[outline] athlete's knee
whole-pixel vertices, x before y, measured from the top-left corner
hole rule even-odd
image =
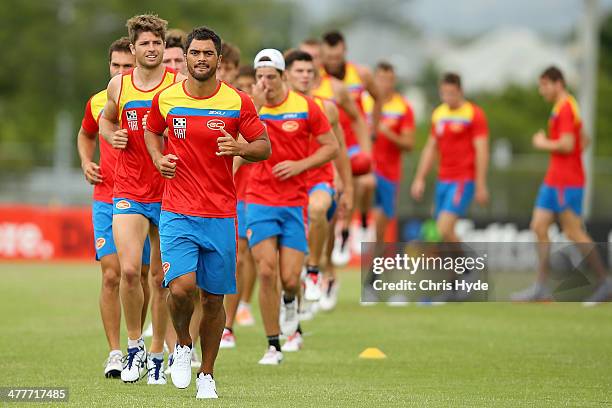
[[[281,277],[283,287],[286,291],[294,293],[298,291],[300,283],[300,280],[299,273],[292,273]]]
[[[326,219],[326,215],[329,208],[329,203],[324,200],[314,200],[309,203],[308,209],[308,213],[309,219],[311,223],[316,223]]]
[[[176,280],[170,283],[169,288],[170,295],[173,300],[180,301],[186,301],[192,298],[193,293],[196,289],[194,284],[191,282],[187,282]]]
[[[563,233],[570,241],[577,242],[590,242],[592,241],[589,235],[583,229],[581,226],[571,226],[569,227],[565,227],[562,229]]]
[[[212,294],[205,292],[203,292],[201,297],[202,301],[202,305],[204,309],[207,313],[218,313],[223,306],[224,295],[218,295]]]
[[[275,263],[271,260],[264,259],[257,262],[258,266],[258,276],[260,279],[260,284],[267,287],[275,285],[278,278],[277,269]]]
[[[541,240],[544,239],[548,239],[548,234],[549,224],[540,220],[533,218],[535,219],[532,219],[530,224],[530,228],[535,234],[537,238]]]
[[[127,285],[132,286],[140,285],[141,279],[141,270],[139,266],[131,263],[126,263],[121,266],[121,280],[127,284]]]
[[[118,290],[120,282],[120,276],[121,278],[120,272],[117,268],[113,267],[105,267],[102,271],[103,274],[102,279],[102,285],[105,290]]]
[[[376,185],[376,181],[375,177],[371,174],[370,174],[360,177],[359,182],[360,187],[365,190],[369,191],[373,191],[375,189]]]

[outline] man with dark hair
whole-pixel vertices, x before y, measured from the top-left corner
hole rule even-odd
[[[486,180],[489,154],[488,149],[488,128],[484,113],[480,107],[465,99],[461,85],[460,77],[453,73],[446,73],[439,84],[440,97],[443,103],[433,111],[430,135],[423,150],[411,188],[411,194],[415,200],[421,200],[425,190],[425,180],[434,163],[437,151],[439,158],[438,180],[436,184],[434,216],[439,231],[444,242],[460,242],[455,233],[455,226],[458,218],[465,216],[473,197],[481,205],[485,205],[489,198]]]
[[[276,49],[264,49],[257,54],[254,61],[257,80],[254,95],[254,100],[266,125],[274,148],[270,159],[253,165],[247,192],[247,237],[256,263],[260,284],[259,302],[268,343],[268,349],[259,363],[266,365],[278,365],[283,359],[279,339],[280,332],[288,336],[296,332],[299,321],[297,295],[300,288],[300,273],[307,250],[307,244],[304,220],[304,211],[308,201],[306,186],[306,171],[331,161],[337,153],[337,142],[332,132],[328,121],[319,107],[312,99],[288,89],[284,80],[285,62],[282,54]],[[310,138],[315,138],[319,146],[314,152],[309,147]],[[284,293],[281,301],[278,287],[279,279]],[[279,303],[282,309],[279,320]]]
[[[239,70],[238,75],[236,79],[236,87],[239,89],[252,96],[253,90],[253,86],[254,88],[256,82],[255,77],[255,70],[250,65],[240,66]]]
[[[252,101],[248,96],[217,80],[216,72],[220,59],[218,43],[219,37],[210,29],[201,26],[190,33],[187,42],[187,65],[189,74],[186,80],[168,87],[155,96],[147,122],[146,143],[149,153],[161,175],[166,179],[160,221],[161,248],[165,269],[164,287],[169,287],[168,306],[178,337],[171,374],[173,382],[178,388],[186,388],[191,382],[190,352],[193,347],[188,325],[194,308],[192,293],[199,287],[203,316],[200,328],[202,363],[196,379],[197,398],[218,398],[213,371],[225,320],[223,300],[225,294],[235,293],[236,289],[236,196],[233,180],[232,163],[235,155],[254,162],[266,159],[270,154],[270,145],[265,128],[259,119]],[[164,148],[163,135],[168,129],[168,145]],[[247,143],[237,142],[238,133]]]
[[[165,33],[167,22],[154,15],[139,15],[128,20],[127,25],[131,43],[130,47],[136,58],[136,66],[133,71],[111,79],[107,91],[107,99],[100,120],[100,133],[118,152],[113,195],[113,232],[121,267],[120,293],[128,335],[128,350],[121,376],[123,382],[137,382],[147,367],[149,384],[166,384],[166,379],[162,368],[164,359],[163,347],[168,318],[165,302],[167,290],[162,288],[163,274],[159,244],[158,224],[163,190],[163,180],[156,170],[148,155],[144,141],[144,121],[156,92],[176,81],[177,73],[162,65]],[[140,284],[141,256],[147,234],[151,240],[152,318],[154,331],[151,346],[151,352],[148,359],[142,334],[143,291]]]
[[[168,31],[165,38],[165,47],[163,59],[163,64],[168,67],[182,74],[186,74],[185,51],[186,34],[181,30],[177,29],[173,29]]]
[[[381,116],[382,102],[379,92],[373,79],[372,71],[368,68],[346,60],[347,47],[345,39],[339,31],[332,31],[322,35],[321,58],[323,67],[327,74],[340,80],[345,84],[359,108],[361,115],[365,118],[362,102],[365,91],[375,100],[371,115],[371,129],[376,129]],[[360,233],[356,240],[361,242],[367,239],[368,216],[367,210],[371,203],[374,192],[376,181],[371,171],[371,146],[370,131],[367,137],[353,141],[347,133],[347,145],[352,164],[356,178],[355,199],[355,208],[361,212],[361,226]],[[348,235],[348,226],[343,233],[343,244],[339,247],[347,249],[339,254],[338,258],[347,262],[350,257],[346,242]]]
[[[302,308],[307,310],[311,303],[319,301],[321,297],[321,275],[319,271],[319,265],[324,247],[328,241],[329,235],[329,222],[335,214],[337,205],[336,200],[334,163],[342,185],[348,193],[341,196],[339,208],[342,213],[350,212],[352,202],[352,176],[342,129],[339,122],[339,110],[333,102],[319,97],[312,98],[322,110],[329,121],[339,146],[339,152],[333,163],[329,162],[307,171],[308,211],[308,245],[309,251],[306,262],[306,274],[304,278],[304,293],[302,299]],[[294,91],[299,92],[310,97],[315,81],[315,68],[312,56],[304,51],[295,50],[286,54],[286,76],[289,87]],[[282,347],[282,351],[290,352],[299,350],[302,346],[301,326],[298,330],[289,336]],[[317,149],[318,145],[315,140],[311,139],[311,150]]]
[[[223,42],[221,54],[222,57],[217,74],[219,79],[224,81],[234,87],[238,74],[240,63],[240,49],[236,46],[227,42]]]
[[[107,91],[104,89],[91,97],[87,104],[77,139],[77,146],[85,179],[94,186],[92,210],[96,255],[96,259],[100,261],[102,273],[102,283],[99,302],[102,320],[110,351],[104,370],[105,377],[119,378],[122,369],[120,343],[120,332],[121,310],[119,295],[120,267],[112,231],[112,196],[115,164],[117,159],[117,152],[101,136],[99,141],[100,155],[100,165],[96,164],[93,160],[99,128],[98,121],[107,99]],[[130,49],[130,43],[127,36],[113,42],[109,48],[109,69],[111,78],[125,73],[134,67],[135,61]],[[147,238],[143,249],[141,275],[141,284],[144,294],[144,302],[142,312],[142,322],[145,319],[150,292],[147,280],[150,259],[150,244]]]
[[[582,218],[582,209],[585,178],[582,161],[582,151],[588,143],[584,134],[578,105],[574,97],[567,91],[563,74],[557,67],[552,66],[543,71],[539,79],[539,92],[546,101],[554,104],[548,123],[548,136],[544,130],[538,131],[532,138],[533,145],[537,150],[550,153],[551,157],[547,173],[539,190],[532,216],[531,227],[537,237],[539,261],[537,281],[534,285],[513,295],[513,300],[520,301],[550,300],[553,294],[547,286],[549,271],[550,242],[548,233],[550,225],[558,218],[564,235],[570,240],[578,244],[578,247],[601,280],[599,289],[590,297],[589,302],[598,302],[607,300],[612,292],[612,279],[608,278],[600,256],[584,226]]]

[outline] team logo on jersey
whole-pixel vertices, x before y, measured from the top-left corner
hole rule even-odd
[[[174,117],[173,120],[173,129],[174,135],[176,138],[185,139],[186,135],[186,118],[182,117]]]
[[[99,238],[97,239],[96,240],[96,249],[100,249],[105,245],[106,241],[104,238]]]
[[[117,209],[122,210],[131,208],[131,204],[129,201],[125,200],[120,200],[122,201],[118,201],[115,206]]]
[[[454,132],[458,133],[463,131],[464,130],[464,126],[462,123],[456,122],[455,123],[451,123],[449,127],[452,132]]]
[[[164,262],[162,265],[162,269],[164,274],[165,274],[169,271],[170,267],[170,263],[168,262]]]
[[[135,110],[130,110],[126,111],[126,117],[128,125],[130,130],[134,131],[138,130],[138,118],[137,111]]]
[[[207,122],[207,127],[212,130],[219,130],[225,127],[225,122],[219,119],[212,119]]]
[[[292,132],[297,131],[299,127],[299,123],[295,121],[286,121],[281,126],[284,131],[288,132]]]

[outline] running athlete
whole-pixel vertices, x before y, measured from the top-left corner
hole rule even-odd
[[[77,139],[77,145],[82,167],[86,180],[94,186],[92,212],[96,253],[96,259],[100,261],[102,273],[102,283],[99,303],[102,320],[110,351],[104,369],[105,377],[119,378],[122,368],[122,353],[119,346],[121,311],[119,292],[120,268],[112,230],[112,195],[114,180],[114,170],[118,153],[100,136],[100,165],[96,164],[93,159],[98,133],[98,121],[107,99],[106,88],[91,97],[87,104]],[[129,47],[130,43],[128,38],[124,37],[112,43],[109,49],[109,69],[111,78],[125,73],[134,68],[135,61]],[[141,283],[144,294],[144,305],[142,311],[142,320],[145,320],[150,291],[147,282],[150,258],[150,244],[148,238],[143,249],[141,275]]]
[[[163,187],[163,181],[147,153],[144,141],[144,118],[148,114],[154,94],[175,82],[178,74],[162,64],[165,34],[167,22],[154,15],[139,15],[128,20],[127,25],[132,51],[136,58],[136,68],[131,72],[114,78],[108,83],[108,98],[100,123],[100,133],[119,152],[117,161],[113,194],[113,232],[121,267],[121,278],[120,293],[126,322],[128,338],[128,351],[121,377],[124,382],[134,382],[139,380],[144,370],[148,368],[148,384],[165,384],[166,380],[162,369],[163,361],[163,347],[168,317],[165,301],[167,290],[162,288],[163,274],[159,249],[158,225]],[[142,319],[140,314],[143,304],[143,291],[137,279],[141,266],[140,254],[148,233],[151,243],[151,276],[153,280],[152,305],[153,338],[148,360],[142,334]]]
[[[584,134],[578,104],[572,95],[567,91],[564,76],[557,67],[551,66],[542,73],[539,79],[539,92],[546,101],[554,104],[548,123],[548,137],[544,130],[538,131],[532,138],[533,146],[538,150],[551,154],[548,170],[539,190],[532,216],[531,227],[537,237],[539,261],[537,281],[530,287],[513,295],[514,301],[527,301],[550,300],[553,294],[548,287],[550,242],[548,232],[551,225],[557,216],[564,234],[570,240],[576,243],[590,245],[577,245],[594,271],[598,273],[601,280],[599,289],[589,298],[587,302],[600,302],[608,299],[612,291],[612,279],[608,278],[600,256],[583,224],[582,212],[585,178],[582,160],[582,152],[588,143]]]
[[[338,146],[327,119],[317,104],[311,99],[288,89],[284,80],[285,62],[281,52],[273,49],[264,49],[257,54],[254,61],[257,81],[254,94],[254,100],[262,119],[267,127],[273,150],[270,159],[253,165],[247,191],[247,235],[256,265],[260,283],[259,301],[265,330],[268,340],[268,349],[259,363],[269,365],[278,365],[283,358],[279,341],[280,331],[289,336],[297,330],[298,322],[297,294],[300,288],[300,273],[307,248],[305,228],[305,208],[308,199],[306,187],[306,171],[319,166],[333,159],[337,153]],[[309,140],[312,136],[321,146],[309,156]],[[284,294],[280,300],[278,287],[279,277]],[[282,312],[279,319],[279,306],[282,302]]]
[[[309,251],[306,262],[306,275],[304,279],[305,286],[303,298],[306,302],[315,302],[321,299],[321,274],[319,270],[319,265],[324,247],[328,241],[329,221],[334,215],[336,209],[335,172],[333,164],[329,162],[307,171],[308,209],[308,220],[309,224],[308,241]],[[340,126],[338,109],[332,101],[314,97],[315,101],[325,114],[329,121],[339,146],[339,151],[334,163],[337,169],[345,192],[340,198],[340,211],[344,213],[350,212],[352,204],[352,178],[350,164],[345,145],[343,132]],[[285,58],[287,83],[292,90],[311,97],[315,76],[315,68],[312,56],[304,51],[295,50],[288,53]],[[299,325],[297,332],[289,336],[282,347],[282,351],[298,351],[302,345],[301,329]],[[311,139],[311,149],[316,150],[319,146],[315,139]]]
[[[225,321],[223,302],[224,295],[236,293],[236,197],[233,179],[233,156],[239,156],[251,161],[265,160],[270,154],[270,143],[252,101],[247,95],[216,79],[216,71],[221,58],[221,40],[216,33],[203,26],[190,32],[187,41],[188,78],[161,91],[155,96],[147,123],[146,143],[150,154],[161,175],[166,178],[160,222],[161,247],[165,274],[164,285],[170,288],[168,305],[178,337],[171,374],[173,382],[178,388],[186,388],[191,382],[191,359],[192,341],[189,331],[189,323],[194,308],[192,292],[199,287],[203,316],[200,330],[202,361],[196,380],[197,398],[218,398],[213,374],[213,370]],[[164,149],[162,137],[167,128],[168,132],[167,154],[162,153]],[[238,142],[238,133],[247,143]]]
[[[236,79],[236,88],[252,96],[254,86],[256,82],[255,77],[255,70],[250,65],[240,66],[238,75]]]

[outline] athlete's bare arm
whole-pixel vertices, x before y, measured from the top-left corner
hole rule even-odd
[[[311,155],[301,160],[295,161],[289,160],[283,161],[275,165],[272,170],[273,174],[280,179],[284,180],[297,175],[309,169],[317,167],[334,159],[338,152],[338,141],[331,130],[316,137],[320,147]]]
[[[122,77],[121,75],[117,75],[110,80],[107,90],[107,100],[102,114],[99,120],[99,131],[101,136],[116,149],[124,149],[127,145],[128,138],[126,129],[119,129],[118,108],[119,95],[121,86]]]
[[[339,175],[342,185],[342,196],[340,200],[340,205],[342,211],[349,212],[352,210],[353,202],[353,184],[351,167],[347,152],[347,150],[343,130],[339,123],[339,115],[338,110],[334,103],[328,101],[324,101],[324,109],[338,143],[338,153],[334,161],[335,166]]]
[[[171,154],[163,155],[163,134],[157,134],[146,128],[144,137],[146,146],[154,164],[164,178],[171,179],[175,176],[177,163],[176,162],[180,159],[176,156]]]
[[[333,79],[332,82],[332,89],[334,93],[334,97],[340,106],[347,114],[351,120],[352,127],[360,147],[365,152],[371,152],[371,147],[372,143],[365,120],[356,103],[349,93],[345,85],[341,81]]]
[[[93,185],[101,183],[103,180],[99,165],[93,161],[93,158],[96,146],[96,134],[91,134],[81,127],[79,130],[77,138],[77,147],[79,156],[81,160],[81,167],[85,177],[88,182]]]
[[[251,142],[242,143],[237,140],[222,128],[220,128],[222,135],[217,139],[218,147],[218,151],[216,154],[219,156],[238,156],[250,162],[255,162],[268,159],[271,153],[271,145],[266,131],[265,131]]]
[[[382,96],[375,83],[373,75],[370,69],[366,67],[362,66],[357,66],[356,68],[359,75],[365,88],[372,98],[373,98],[374,102],[372,110],[372,123],[373,129],[377,129],[382,115],[383,100]]]
[[[388,139],[392,142],[399,148],[403,150],[409,151],[413,148],[415,140],[415,133],[414,129],[403,129],[400,133],[396,133],[387,126],[381,121],[378,127],[378,131],[384,135]]]
[[[487,174],[489,159],[489,138],[483,135],[474,139],[474,146],[476,155],[475,160],[476,169],[475,173],[475,185],[476,189],[475,194],[475,199],[478,204],[482,206],[486,205],[489,200],[489,195],[487,185]]]
[[[425,189],[425,178],[431,169],[436,158],[436,139],[432,134],[428,139],[423,149],[417,169],[416,174],[411,187],[411,195],[416,200],[421,200]]]
[[[563,154],[569,154],[573,152],[575,144],[575,140],[574,136],[570,133],[563,133],[558,140],[552,140],[546,137],[546,133],[542,130],[533,135],[532,142],[534,147],[539,150],[547,152],[551,152]]]

